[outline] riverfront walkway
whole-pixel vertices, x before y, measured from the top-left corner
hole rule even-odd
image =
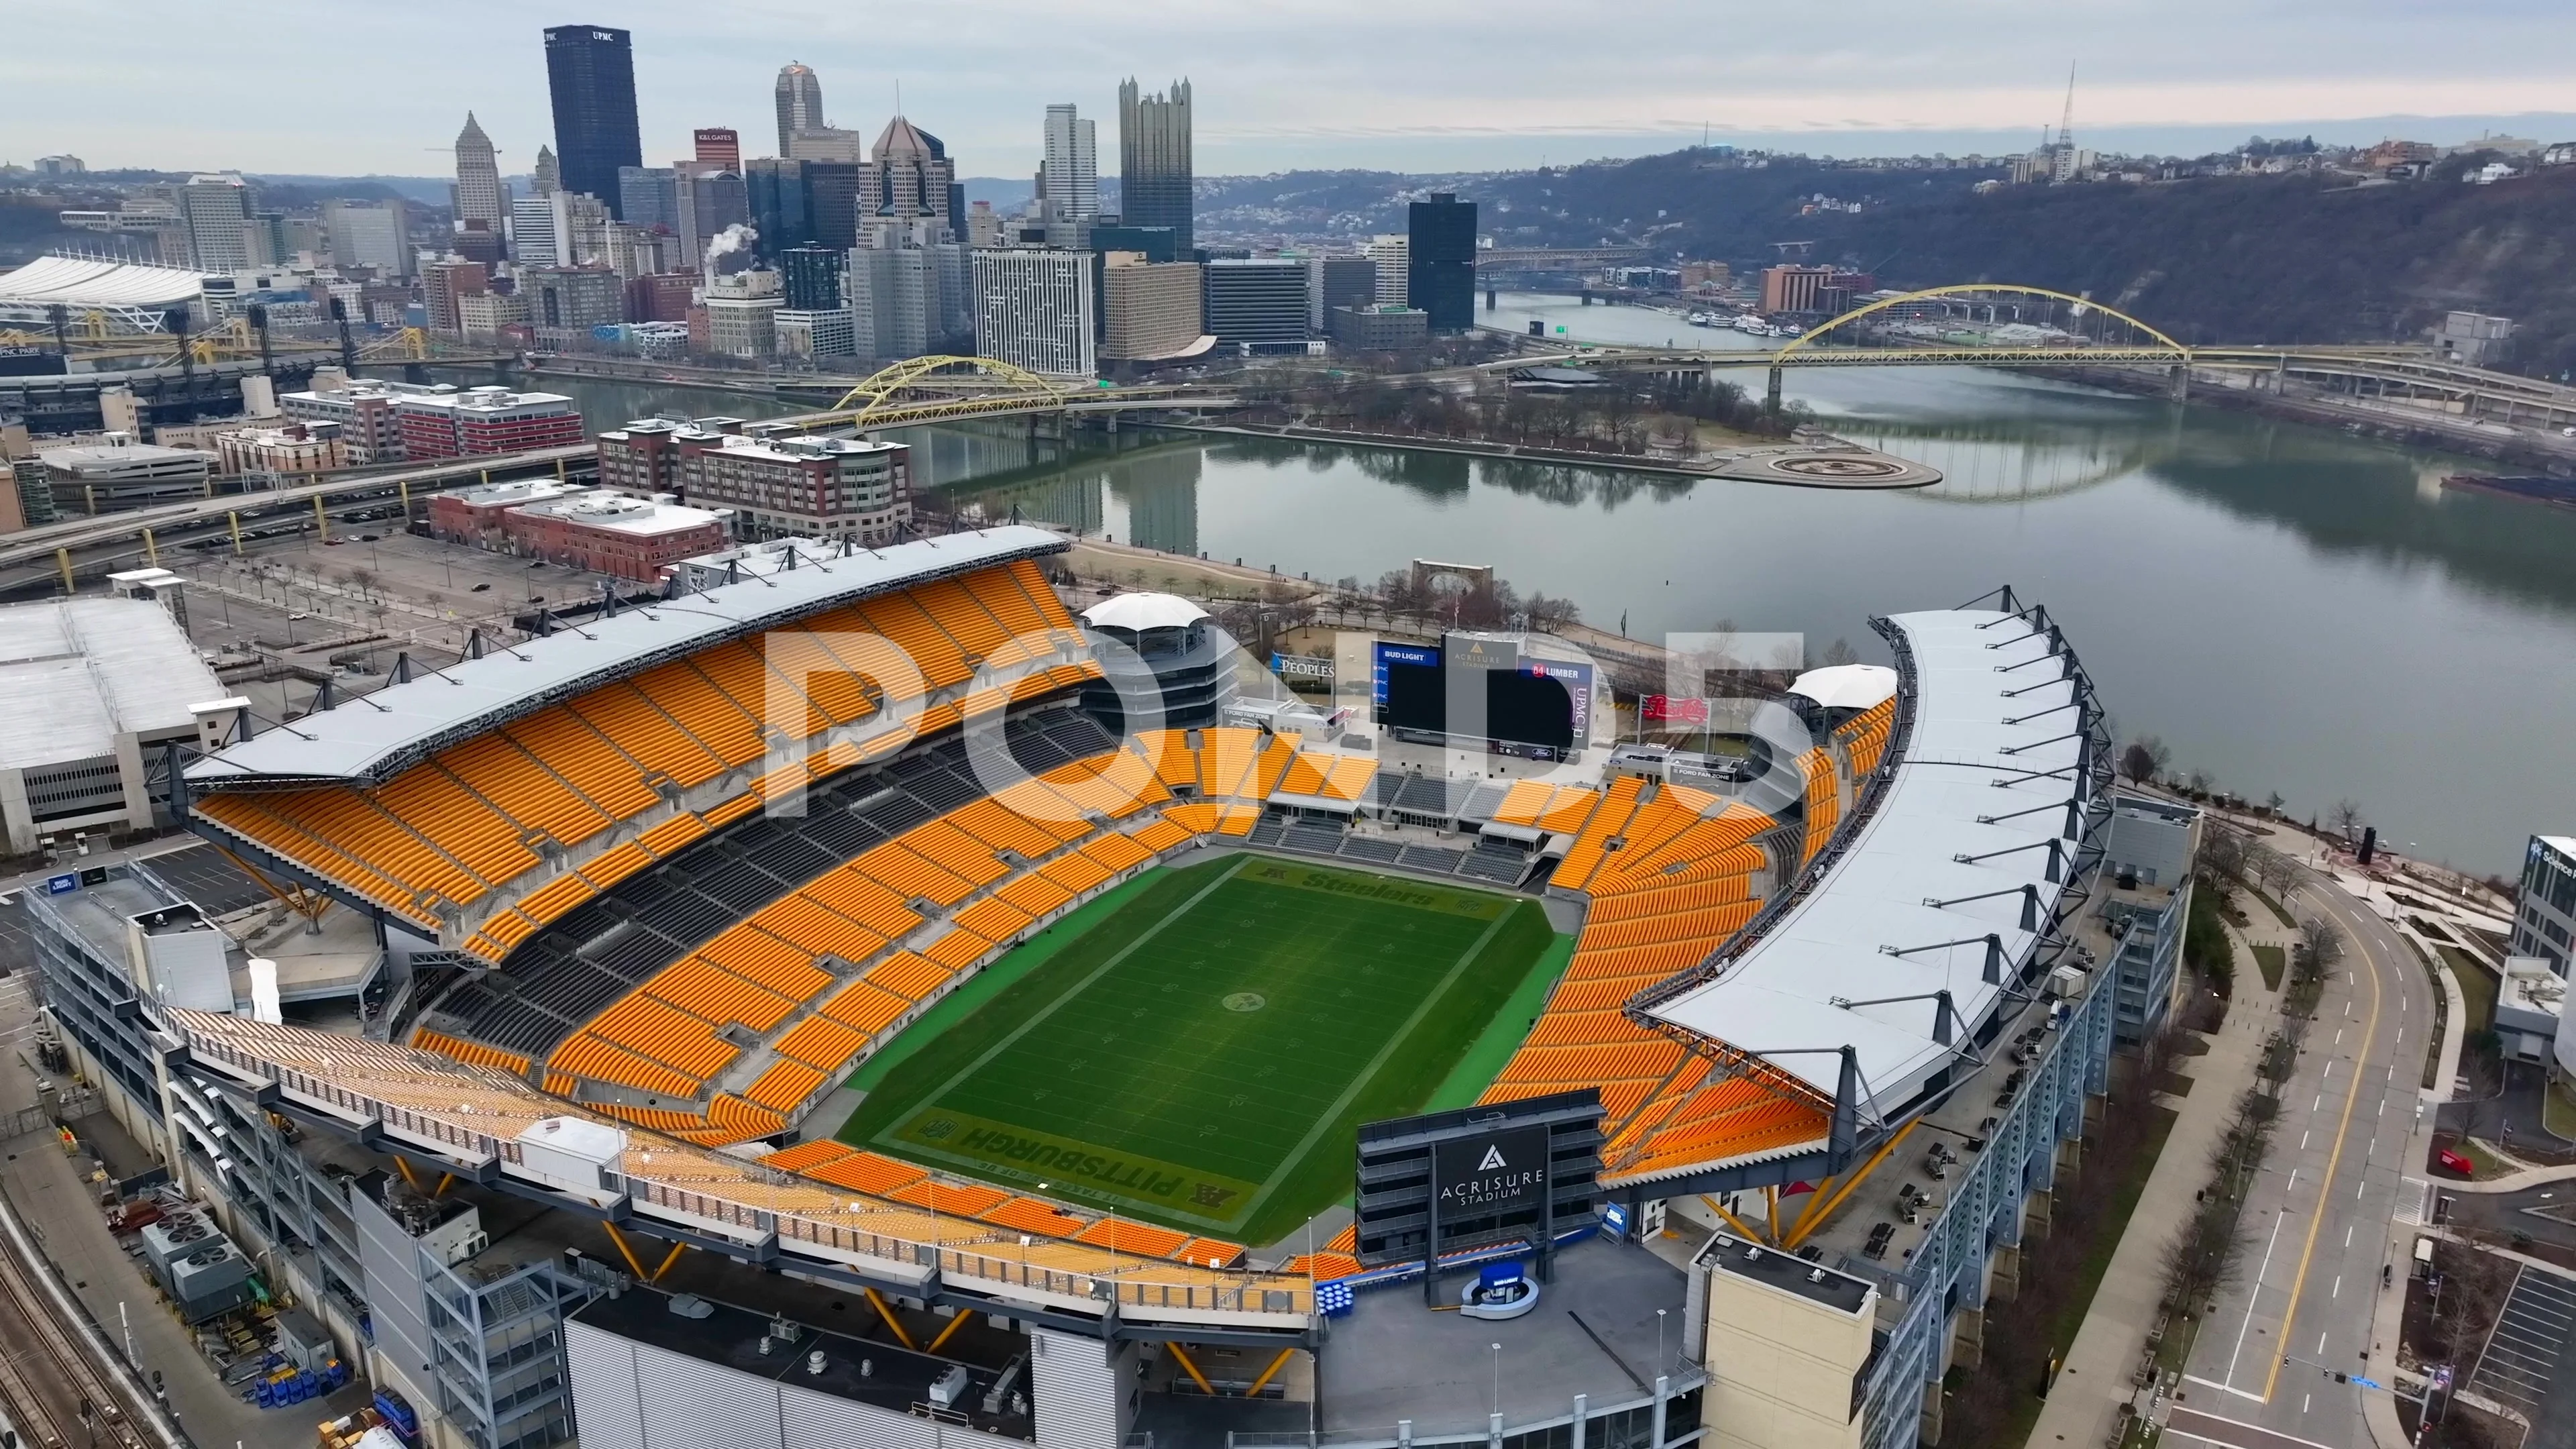
[[[2043,1449],[2059,1444],[2097,1446],[2113,1441],[2125,1420],[2119,1409],[2138,1397],[2134,1374],[2157,1318],[2163,1289],[2163,1258],[2168,1242],[2195,1211],[2195,1194],[2208,1184],[2210,1161],[2225,1134],[2237,1094],[2254,1080],[2255,1065],[2275,1017],[2275,999],[2250,969],[2239,971],[2237,997],[2205,1055],[2174,1057],[2170,1069],[2194,1083],[2189,1094],[2179,1099],[2173,1125],[2028,1443]]]

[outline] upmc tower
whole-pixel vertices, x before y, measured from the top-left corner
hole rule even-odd
[[[562,190],[601,198],[622,221],[618,168],[642,166],[630,32],[587,24],[550,27],[544,31],[555,139]]]

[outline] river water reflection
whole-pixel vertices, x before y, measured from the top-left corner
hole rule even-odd
[[[1520,589],[1573,598],[1591,624],[1646,635],[1713,626],[1805,632],[1815,653],[1838,637],[1881,659],[1869,615],[1957,604],[2007,581],[2061,618],[2124,732],[2161,734],[2177,764],[2256,798],[2277,789],[2302,816],[2353,798],[2396,848],[2489,872],[2516,873],[2526,835],[2576,828],[2576,514],[2439,488],[2440,476],[2470,465],[2313,428],[1985,371],[1888,369],[1792,374],[1788,391],[1847,436],[1942,468],[1943,484],[1906,493],[1839,493],[1268,440],[1129,434],[1115,450],[1062,453],[1009,431],[917,433],[927,477],[985,516],[1020,514],[1170,551],[1368,581],[1417,557],[1493,564]],[[1536,315],[1600,341],[1708,338],[1667,314],[1505,297],[1504,324]],[[595,427],[639,401],[594,388],[583,400]],[[673,398],[682,409],[714,410],[710,398]]]

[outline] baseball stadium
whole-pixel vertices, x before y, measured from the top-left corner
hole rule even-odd
[[[359,915],[401,966],[370,1034],[247,1015],[174,1010],[174,1071],[390,1157],[404,1180],[509,1194],[598,1223],[638,1288],[726,1271],[691,1293],[787,1321],[759,1284],[821,1285],[864,1296],[887,1352],[956,1358],[970,1386],[938,1443],[1380,1443],[1827,1442],[1880,1446],[1938,1437],[1939,1377],[2010,1280],[2016,1244],[2104,1078],[2111,1042],[2171,973],[2125,966],[2133,941],[2095,883],[2116,804],[2092,687],[2048,612],[2003,589],[1968,605],[1873,620],[1894,665],[1814,670],[1758,702],[1768,721],[1734,757],[1618,742],[1606,707],[1548,750],[1306,709],[1160,708],[1151,649],[1068,608],[1045,570],[1062,537],[1015,525],[834,554],[554,629],[277,726],[232,719],[184,777],[186,818],[297,913]],[[585,1422],[603,1353],[642,1383],[649,1354],[692,1354],[626,1294],[569,1315],[564,1337]],[[1795,1375],[1761,1368],[1779,1334],[1824,1344]],[[651,1387],[618,1398],[651,1431]],[[1497,1173],[1532,1149],[1531,1191]],[[1940,1192],[1896,1188],[1927,1160]]]

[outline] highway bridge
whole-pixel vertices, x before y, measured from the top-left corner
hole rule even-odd
[[[1600,372],[1678,373],[1760,368],[1768,372],[1766,399],[1778,405],[1784,372],[1796,368],[1967,366],[2017,368],[2161,368],[2178,396],[2185,394],[2193,372],[2215,370],[2249,375],[2250,385],[2275,387],[2292,378],[2339,393],[2411,401],[2434,412],[2533,427],[2576,426],[2576,388],[2447,361],[2421,346],[2401,344],[2188,345],[2103,303],[2041,288],[1977,282],[1882,298],[1771,348],[1679,348],[1617,345],[1554,347],[1479,366],[1489,372],[1556,364]],[[1955,299],[1989,299],[1999,295],[2054,304],[2093,326],[2097,335],[2002,345],[1954,344],[1889,333],[1879,325]]]

